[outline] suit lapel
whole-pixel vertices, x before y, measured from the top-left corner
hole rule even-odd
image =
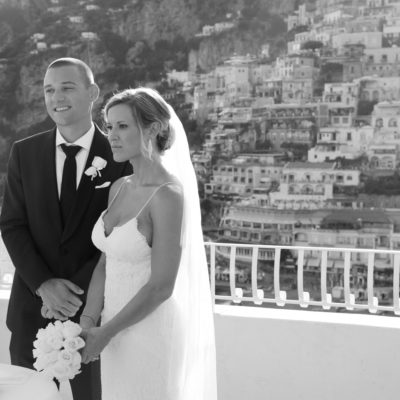
[[[107,148],[108,144],[107,140],[96,127],[92,143],[78,188],[73,208],[70,216],[66,223],[62,237],[62,242],[63,242],[70,238],[79,225],[81,220],[85,214],[94,193],[95,183],[91,180],[92,179],[83,172],[90,167],[95,156],[101,157],[107,160]]]
[[[43,197],[41,201],[47,205],[48,214],[51,221],[56,230],[58,235],[61,235],[62,231],[62,224],[59,201],[56,172],[55,140],[56,136],[54,131],[48,132],[48,136],[44,136],[45,139],[43,143],[43,154],[47,155],[43,159],[42,181],[44,186],[40,193]]]

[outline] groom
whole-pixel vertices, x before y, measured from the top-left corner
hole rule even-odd
[[[47,69],[44,80],[44,93],[47,112],[57,126],[53,130],[40,133],[14,143],[9,160],[6,186],[0,219],[0,227],[3,239],[16,270],[7,315],[7,325],[11,332],[10,353],[12,364],[33,369],[32,345],[38,329],[46,326],[49,321],[41,316],[42,307],[46,316],[63,320],[69,318],[77,323],[82,310],[91,276],[100,254],[91,241],[91,231],[101,212],[106,208],[110,184],[117,179],[132,172],[129,163],[114,163],[108,141],[92,120],[92,108],[100,93],[89,67],[80,60],[72,58],[62,58],[52,62]],[[101,396],[99,362],[82,365],[82,372],[71,381],[74,400],[99,400]]]

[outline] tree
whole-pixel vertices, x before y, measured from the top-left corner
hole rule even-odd
[[[343,77],[343,64],[334,62],[328,62],[321,65],[321,67],[318,82],[318,86],[320,87],[324,87],[324,84],[328,82],[341,82]]]
[[[0,21],[8,24],[12,28],[14,32],[19,34],[24,33],[27,29],[29,25],[25,18],[22,10],[15,7],[9,6],[0,6]]]
[[[389,195],[391,196],[396,195],[400,195],[400,177],[398,172],[395,172],[393,175],[384,177],[376,178],[371,178],[367,179],[364,185],[364,192],[368,194],[374,194]]]
[[[142,41],[137,41],[134,46],[130,48],[129,49],[126,54],[126,63],[131,67],[143,65],[145,61],[144,60],[143,55],[146,49],[146,44]]]
[[[319,49],[323,47],[323,43],[320,41],[311,40],[302,44],[301,49],[304,50],[311,50],[316,51],[314,50]]]
[[[358,111],[358,115],[371,115],[372,111],[373,111],[374,105],[378,103],[378,101],[376,100],[371,101],[367,100],[359,100],[357,109]]]
[[[296,34],[299,33],[305,32],[309,30],[309,27],[306,25],[299,25],[294,27],[286,33],[286,40],[287,42],[295,40],[294,39]]]
[[[114,33],[111,31],[106,31],[101,33],[100,40],[101,38],[102,43],[107,50],[113,57],[118,64],[124,64],[125,62],[127,52],[130,46],[128,42],[124,38],[119,35]]]

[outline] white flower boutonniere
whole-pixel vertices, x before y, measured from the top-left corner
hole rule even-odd
[[[104,169],[107,164],[107,161],[100,157],[96,156],[95,156],[92,162],[92,166],[87,169],[86,169],[85,173],[87,176],[91,176],[91,180],[98,176],[101,176],[100,170]]]

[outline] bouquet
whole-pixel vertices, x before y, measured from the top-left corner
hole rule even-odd
[[[80,373],[81,361],[81,355],[79,350],[85,346],[85,342],[79,335],[83,329],[79,325],[69,320],[62,322],[57,320],[53,323],[49,323],[44,329],[39,329],[34,342],[33,356],[37,359],[33,365],[36,370],[52,378],[56,378],[60,382],[74,378],[74,376]]]

